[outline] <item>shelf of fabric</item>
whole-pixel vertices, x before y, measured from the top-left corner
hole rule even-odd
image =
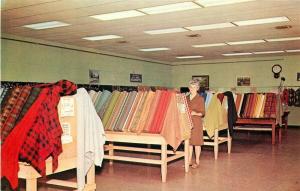
[[[167,172],[167,164],[172,161],[183,157],[185,165],[185,172],[189,171],[188,159],[189,151],[188,146],[189,148],[189,140],[184,140],[184,151],[172,151],[167,149],[167,143],[164,137],[159,134],[142,133],[138,135],[136,133],[124,132],[118,132],[106,131],[106,138],[108,143],[105,150],[109,152],[104,154],[104,159],[110,159],[110,165],[112,165],[114,160],[141,163],[161,165],[161,176],[162,182],[166,182]],[[118,156],[113,152],[116,150],[131,151],[145,153],[154,153],[161,154],[160,159],[149,159],[141,158],[126,156]],[[162,149],[155,149],[135,147],[134,145],[130,146],[118,146],[113,143],[128,143],[139,144],[156,145],[160,145]]]
[[[278,142],[281,143],[281,130],[280,126],[277,126],[276,123],[276,119],[274,118],[263,119],[259,118],[238,118],[237,122],[236,120],[236,125],[234,128],[235,130],[239,130],[262,131],[271,131],[272,133],[272,145],[274,145],[276,141],[276,130],[278,130]],[[270,127],[237,127],[240,125],[270,125]]]

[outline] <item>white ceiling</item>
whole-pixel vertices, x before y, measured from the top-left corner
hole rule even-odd
[[[241,3],[219,6],[209,7],[175,12],[141,16],[124,19],[105,21],[98,20],[88,16],[107,13],[130,10],[182,2],[185,2],[189,0],[25,0],[5,0],[0,2],[2,2],[1,14],[2,33],[9,34],[36,39],[94,49],[115,54],[125,55],[139,58],[147,60],[154,60],[163,63],[174,64],[183,63],[189,61],[195,61],[211,59],[219,59],[228,58],[222,55],[226,53],[300,49],[300,40],[281,42],[269,42],[256,44],[252,44],[203,48],[195,48],[191,45],[265,39],[292,37],[300,37],[300,0],[259,0]],[[198,31],[190,31],[170,34],[150,35],[143,32],[149,30],[172,28],[212,24],[275,17],[280,17],[285,16],[289,18],[289,22],[265,24]],[[71,24],[68,26],[50,29],[38,30],[33,30],[22,26],[35,23],[45,22],[54,20]],[[88,41],[81,38],[88,36],[105,35],[112,34],[121,36],[124,38],[99,41]],[[142,52],[137,49],[154,47],[166,47],[171,49],[169,50],[156,52]],[[202,58],[192,59],[177,59],[176,56],[189,56],[192,55],[202,55]],[[290,25],[292,28],[277,30],[275,26]],[[281,55],[300,54],[300,52],[296,53],[284,53],[275,55]],[[193,34],[199,34],[198,37],[187,37]],[[262,55],[252,55],[247,57],[264,56]],[[126,41],[126,43],[120,43],[120,41]],[[243,58],[246,56],[239,56]]]

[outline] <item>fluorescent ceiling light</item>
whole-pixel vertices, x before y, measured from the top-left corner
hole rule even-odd
[[[46,29],[60,27],[67,26],[71,25],[69,24],[58,21],[48,21],[50,22],[35,23],[37,24],[24,25],[23,27],[29,28],[37,30]]]
[[[253,54],[249,52],[245,52],[243,53],[231,53],[221,54],[224,56],[238,56],[247,55],[251,55]]]
[[[232,45],[241,45],[248,44],[263,43],[267,41],[261,40],[251,40],[249,41],[242,41],[230,42],[226,42],[227,44]]]
[[[139,49],[139,51],[149,52],[152,51],[159,51],[170,50],[170,48],[147,48],[143,49]]]
[[[203,6],[204,7],[216,6],[223,5],[231,4],[240,3],[252,1],[255,1],[253,0],[196,0],[195,2]]]
[[[228,44],[222,43],[215,43],[213,44],[208,44],[196,45],[192,45],[192,47],[198,48],[213,47],[221,46],[225,46]]]
[[[144,13],[134,10],[130,10],[128,11],[115,12],[111,13],[103,14],[90,16],[90,17],[101,20],[113,20],[127,18],[141,16],[145,15]]]
[[[122,38],[121,36],[115,35],[104,35],[100,36],[94,36],[81,38],[83,39],[93,41],[102,40],[106,40],[113,39]]]
[[[170,28],[168,29],[163,29],[155,30],[145,31],[143,32],[151,35],[162,34],[172,33],[183,32],[189,31],[187,29],[181,28]]]
[[[292,53],[296,52],[300,52],[300,49],[295,49],[293,50],[286,50],[286,52]]]
[[[255,52],[252,53],[256,54],[266,54],[279,53],[284,53],[284,51],[280,50],[282,51],[269,51]]]
[[[188,59],[196,58],[200,58],[204,57],[199,55],[195,55],[193,56],[178,56],[175,58],[182,59]]]
[[[171,4],[160,6],[151,7],[139,9],[138,10],[147,14],[156,14],[172,12],[179,11],[188,10],[192,9],[201,8],[200,6],[192,2],[182,2],[184,3],[179,3]]]
[[[276,23],[279,22],[286,22],[290,20],[286,17],[284,16],[282,17],[276,17],[270,18],[258,19],[250,20],[240,21],[232,22],[235,24],[239,26],[255,25],[260,24]]]
[[[236,26],[231,23],[219,23],[217,24],[201,25],[197,26],[183,27],[185,28],[192,31],[203,30],[217,29],[222,28],[234,27]]]
[[[287,37],[289,38],[284,38],[270,39],[266,39],[266,41],[271,42],[287,41],[298,40],[300,40],[300,37]]]

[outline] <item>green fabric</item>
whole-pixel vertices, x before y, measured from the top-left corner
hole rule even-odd
[[[110,101],[112,94],[112,93],[106,90],[104,90],[101,95],[99,103],[100,106],[98,107],[100,108],[98,112],[97,112],[100,118],[102,119],[106,109]]]
[[[96,96],[96,98],[94,103],[96,111],[97,113],[100,109],[100,104],[99,106],[100,100],[102,93],[103,92],[99,91]]]
[[[128,92],[124,92],[123,98],[120,104],[119,110],[115,112],[117,113],[114,115],[116,115],[115,119],[112,124],[111,126],[111,130],[115,130],[115,129],[117,122],[119,119],[121,115],[121,111],[122,112],[126,102],[128,98],[129,93]]]
[[[112,95],[111,99],[103,116],[102,122],[104,127],[105,127],[106,130],[107,128],[107,124],[109,120],[109,118],[110,118],[115,105],[120,94],[120,92],[118,91],[114,91],[112,94]]]

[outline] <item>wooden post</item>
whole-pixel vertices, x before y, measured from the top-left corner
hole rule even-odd
[[[87,183],[86,187],[87,186],[91,187],[96,186],[95,179],[95,168],[94,163],[89,170],[87,176]],[[91,191],[93,191],[96,189],[91,189]]]
[[[113,142],[110,142],[109,145],[109,156],[113,156],[114,154]],[[109,165],[113,165],[113,160],[110,160],[109,163]]]
[[[186,139],[184,142],[184,159],[185,171],[186,173],[189,172],[189,153],[190,155],[189,150],[189,139]]]
[[[279,128],[278,132],[279,130],[279,142],[281,145],[282,137],[282,130],[281,126],[277,127]]]
[[[219,146],[218,141],[218,129],[215,129],[214,136],[214,155],[216,161],[218,157],[218,144]]]
[[[37,179],[35,178],[31,178],[33,179],[26,179],[26,191],[37,191]]]
[[[165,143],[164,142],[161,146],[161,168],[162,182],[166,182],[167,168],[167,144]]]
[[[227,129],[227,141],[228,153],[231,153],[232,139],[230,135],[229,129]]]
[[[273,122],[272,125],[272,145],[275,145],[275,133],[276,129],[275,122]]]

